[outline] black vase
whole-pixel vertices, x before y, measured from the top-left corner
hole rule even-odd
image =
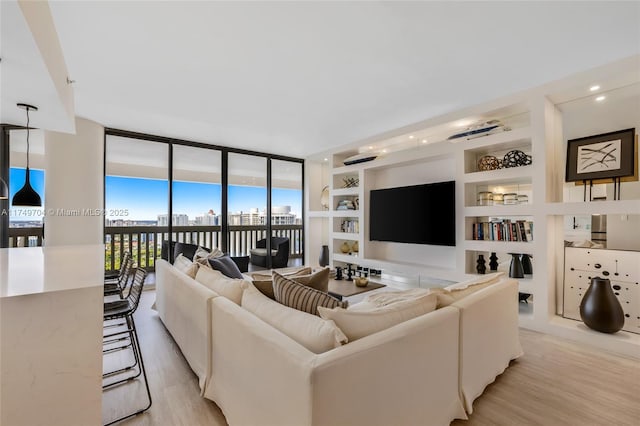
[[[521,260],[524,274],[533,274],[532,269],[531,256],[528,254],[522,254]]]
[[[478,273],[479,274],[485,274],[486,270],[485,262],[486,262],[483,255],[481,254],[478,256],[476,269]]]
[[[514,278],[524,278],[524,272],[522,263],[520,258],[520,254],[510,253],[512,256],[509,272],[509,277]]]
[[[620,303],[614,293],[611,287],[609,279],[597,277],[593,277],[590,285],[583,297],[580,306],[580,315],[583,321],[589,328],[605,333],[614,333],[620,330],[624,325],[624,313]]]
[[[497,271],[499,265],[498,262],[498,258],[495,252],[491,252],[490,258],[490,264],[489,262],[490,270],[493,271]]]
[[[326,267],[329,263],[329,250],[327,245],[323,245],[321,251],[321,253],[319,259],[319,265],[323,267]]]

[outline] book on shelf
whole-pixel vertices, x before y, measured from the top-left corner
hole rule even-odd
[[[508,219],[502,220],[493,220],[490,222],[476,222],[472,224],[472,240],[496,241],[519,242],[529,242],[533,240],[533,225],[532,221],[520,220],[513,221]]]

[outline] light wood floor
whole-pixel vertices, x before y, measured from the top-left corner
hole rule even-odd
[[[609,426],[640,425],[640,360],[620,357],[580,344],[521,329],[521,340],[525,353],[524,357],[514,362],[474,403],[474,412],[467,421],[456,421],[451,425],[460,426],[491,425],[542,425],[546,426],[575,425],[585,426],[598,425]],[[128,426],[139,425],[223,426],[227,424],[219,408],[212,402],[200,396],[196,377],[191,371],[176,345],[154,311],[150,309],[155,297],[155,291],[144,292],[136,318],[153,399],[151,410],[121,423]],[[130,407],[144,404],[142,384],[134,383],[105,392],[103,399],[103,418],[107,421]]]

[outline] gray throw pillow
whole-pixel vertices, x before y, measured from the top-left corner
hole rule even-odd
[[[321,306],[331,309],[336,307],[347,308],[348,302],[339,300],[327,294],[296,282],[281,275],[274,271],[273,274],[273,288],[276,301],[286,306],[315,315],[319,315],[317,307]]]
[[[238,267],[234,261],[230,257],[226,256],[215,258],[208,258],[209,263],[214,270],[217,270],[226,276],[231,278],[235,278],[242,279],[244,278]]]

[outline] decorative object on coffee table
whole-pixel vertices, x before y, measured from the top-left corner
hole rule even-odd
[[[354,280],[355,285],[358,287],[365,287],[368,285],[369,281],[370,280],[366,277],[355,277]]]
[[[522,263],[520,258],[520,254],[514,253],[509,253],[512,257],[509,272],[509,277],[514,278],[524,278],[524,273]]]
[[[476,269],[479,275],[480,274],[485,274],[486,272],[486,268],[485,264],[486,262],[484,258],[484,255],[481,254],[478,256]]]
[[[617,333],[624,325],[624,313],[620,303],[614,293],[609,279],[598,277],[593,277],[580,305],[580,316],[585,324],[590,328],[605,333]]]
[[[521,259],[523,269],[523,273],[529,275],[533,273],[532,268],[531,258],[532,256],[528,254],[522,254]]]
[[[498,258],[495,252],[491,252],[491,254],[489,258],[490,260],[489,266],[491,271],[497,271],[498,267]]]
[[[321,253],[319,259],[319,265],[323,267],[326,267],[329,263],[329,252],[328,245],[323,245],[321,249]]]

